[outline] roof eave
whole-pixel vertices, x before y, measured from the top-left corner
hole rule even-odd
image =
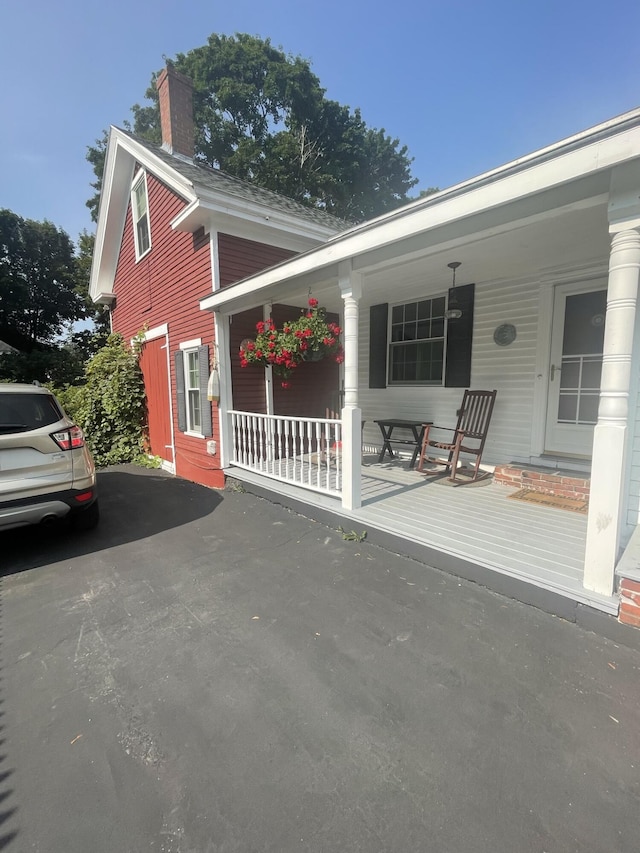
[[[275,287],[296,278],[302,278],[405,238],[541,193],[547,189],[580,180],[587,175],[612,169],[616,165],[640,157],[640,108],[486,173],[341,233],[325,244],[205,297],[200,303],[202,310],[233,310],[232,306],[247,302],[253,293]]]

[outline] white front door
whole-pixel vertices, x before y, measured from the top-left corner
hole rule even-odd
[[[601,280],[590,285],[581,284],[559,285],[555,289],[550,362],[549,387],[545,436],[545,453],[588,457],[592,455],[593,430],[597,420],[602,362],[607,291]]]

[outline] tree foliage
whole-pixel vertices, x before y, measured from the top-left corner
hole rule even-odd
[[[120,334],[109,335],[105,344],[88,362],[85,372],[85,383],[81,386],[55,390],[68,414],[77,421],[84,431],[96,463],[101,466],[136,461],[144,458],[144,426],[146,418],[146,401],[143,377],[139,365],[137,351],[127,346]]]
[[[78,271],[73,244],[66,232],[47,221],[40,222],[23,218],[9,210],[1,209],[0,215],[0,338],[22,351],[31,352],[37,345],[50,343],[58,337],[68,324],[83,317],[83,302],[77,291]]]
[[[84,353],[69,343],[58,345],[39,345],[30,352],[10,353],[0,356],[0,381],[30,383],[37,381],[43,384],[52,384],[59,386],[76,383],[82,379],[84,371],[85,357]]]
[[[74,343],[89,355],[94,354],[100,346],[104,344],[110,332],[110,318],[108,309],[103,305],[95,303],[89,293],[91,268],[95,241],[95,235],[84,230],[79,236],[76,259],[77,273],[77,285],[76,290],[82,301],[82,319],[91,321],[93,325],[93,333],[80,332],[73,335]]]
[[[345,219],[360,220],[388,211],[407,201],[407,194],[417,182],[411,175],[407,148],[381,130],[368,128],[359,112],[325,97],[325,92],[306,59],[286,54],[266,40],[245,34],[230,36],[212,34],[205,45],[175,56],[174,66],[193,80],[196,156],[204,163]],[[134,132],[150,141],[160,142],[159,107],[155,72],[145,96],[152,104],[132,106]],[[94,188],[100,189],[106,146],[106,133],[87,154],[97,178]],[[97,219],[97,196],[87,203]]]
[[[0,357],[0,379],[17,382],[31,382],[35,380],[63,385],[74,383],[82,377],[85,362],[104,342],[109,332],[108,312],[93,303],[89,295],[89,281],[94,237],[85,232],[79,236],[77,255],[74,245],[66,233],[47,221],[41,222],[25,219],[8,210],[0,210],[0,338],[19,351]],[[78,320],[92,321],[94,328],[79,328]]]

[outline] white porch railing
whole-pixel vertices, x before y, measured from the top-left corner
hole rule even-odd
[[[289,416],[260,414],[233,410],[229,412],[231,419],[231,464],[315,491],[340,496],[342,489],[342,427],[340,419],[306,418]]]

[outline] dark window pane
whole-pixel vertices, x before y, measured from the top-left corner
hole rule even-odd
[[[559,401],[558,417],[558,421],[574,423],[576,422],[577,409],[577,403],[578,399],[577,394],[561,394]]]
[[[440,317],[444,316],[445,306],[445,297],[440,297],[432,300],[432,308],[431,313],[432,317]]]
[[[599,401],[599,394],[582,394],[580,398],[579,411],[579,423],[586,424],[595,424],[597,420]]]
[[[431,315],[431,300],[424,300],[418,303],[418,319],[428,319]]]
[[[430,335],[430,325],[428,321],[422,321],[417,323],[417,339],[420,340],[428,338]]]
[[[585,359],[582,372],[582,380],[581,384],[583,388],[599,390],[601,377],[602,363],[602,358],[593,359]]]
[[[563,355],[580,354],[598,354],[603,352],[604,328],[604,320],[606,312],[606,290],[566,296],[563,348]]]
[[[394,306],[392,310],[392,324],[402,323],[404,318],[403,306]]]
[[[417,303],[409,303],[404,306],[405,310],[405,321],[416,320],[417,318]]]
[[[560,376],[561,388],[564,389],[577,389],[579,385],[580,369],[580,364],[578,360],[571,360],[563,359]]]
[[[437,318],[432,320],[431,327],[431,337],[444,337],[444,318]]]
[[[34,430],[54,424],[62,418],[62,414],[53,397],[45,394],[29,394],[8,393],[0,395],[0,427],[5,434],[11,432],[10,426],[19,431]]]

